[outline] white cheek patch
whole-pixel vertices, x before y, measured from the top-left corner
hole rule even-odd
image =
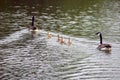
[[[101,33],[96,34],[99,36],[100,34]]]

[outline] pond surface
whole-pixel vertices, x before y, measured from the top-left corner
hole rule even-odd
[[[120,55],[120,1],[118,0],[58,0],[60,1],[54,0],[36,0],[32,1],[16,0],[5,0],[0,2],[0,22],[1,20],[0,27],[0,80],[119,80],[120,78],[120,61],[119,63]],[[97,32],[102,32],[103,38],[104,43],[110,43],[112,46],[112,50],[110,53],[102,51],[98,51],[96,48],[99,43],[99,37],[94,34]],[[31,23],[31,19],[34,14],[35,18],[35,25],[38,26],[39,30],[36,35],[32,35],[31,32],[26,27]],[[58,34],[64,37],[64,39],[67,43],[69,36],[73,44],[69,46],[67,45],[61,44],[57,42],[57,38]],[[52,38],[48,40],[48,30],[52,36]]]

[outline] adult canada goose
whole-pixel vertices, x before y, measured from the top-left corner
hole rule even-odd
[[[111,47],[113,47],[109,44],[103,44],[102,39],[102,33],[101,32],[97,32],[96,35],[98,35],[100,39],[100,43],[97,48],[98,50],[102,50],[111,51]]]
[[[38,29],[34,24],[34,15],[32,18],[32,24],[28,26],[29,30],[34,33],[38,31]]]

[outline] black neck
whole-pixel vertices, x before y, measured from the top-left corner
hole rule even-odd
[[[99,35],[100,39],[100,44],[102,44],[102,34]]]
[[[32,26],[34,26],[34,15],[32,18]]]

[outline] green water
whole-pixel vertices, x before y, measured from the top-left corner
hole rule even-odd
[[[119,0],[109,0],[111,1],[105,0],[90,0],[92,1],[84,0],[71,0],[59,1],[53,0],[51,1],[47,0],[33,1],[35,2],[29,1],[8,1],[6,0],[1,2],[1,9],[0,7],[1,13],[1,26],[0,24],[1,35],[7,34],[16,30],[16,24],[20,25],[22,27],[26,27],[27,23],[31,22],[30,21],[31,16],[33,16],[34,15],[36,19],[35,23],[39,26],[40,29],[50,30],[56,32],[60,32],[69,35],[78,36],[91,37],[93,36],[95,32],[101,31],[102,32],[106,35],[115,35],[115,36],[120,34],[119,19]]]

